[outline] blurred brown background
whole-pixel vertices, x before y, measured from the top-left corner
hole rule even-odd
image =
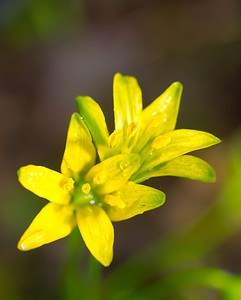
[[[202,151],[198,155],[208,160],[217,171],[218,180],[216,184],[207,184],[191,182],[184,179],[166,178],[156,179],[149,183],[164,190],[167,195],[167,203],[161,208],[135,219],[116,224],[116,238],[114,267],[148,243],[155,241],[162,234],[174,231],[199,217],[209,206],[223,182],[226,166],[225,143],[240,125],[241,113],[241,1],[235,0],[178,1],[138,0],[60,0],[12,1],[0,0],[0,149],[0,208],[1,262],[0,279],[5,287],[10,290],[9,299],[34,299],[55,299],[58,284],[60,263],[65,247],[65,241],[60,241],[29,253],[22,253],[16,249],[16,243],[27,226],[45,202],[22,188],[17,180],[16,171],[20,166],[31,163],[42,165],[58,170],[61,162],[70,115],[76,110],[74,99],[78,95],[89,95],[99,102],[105,113],[110,130],[113,129],[112,94],[112,85],[113,75],[117,72],[137,77],[143,92],[144,106],[153,100],[173,82],[177,80],[183,83],[184,89],[177,127],[197,129],[213,133],[224,141],[222,145]],[[36,297],[35,290],[40,291]]]

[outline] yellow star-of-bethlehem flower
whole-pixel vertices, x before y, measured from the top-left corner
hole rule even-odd
[[[61,167],[61,173],[52,170],[42,166],[28,165],[20,168],[18,172],[19,180],[23,186],[37,195],[50,201],[35,218],[21,238],[18,244],[19,250],[30,250],[67,236],[77,224],[86,244],[93,256],[106,267],[111,263],[113,255],[114,229],[111,220],[123,220],[157,207],[163,204],[165,199],[164,193],[155,189],[129,181],[130,176],[140,167],[140,159],[138,154],[122,154],[116,155],[96,164],[96,151],[90,134],[82,118],[78,113],[74,113],[71,119],[68,132],[66,146]]]
[[[221,141],[209,133],[193,130],[174,130],[176,122],[182,88],[181,83],[174,83],[165,92],[146,108],[142,111],[142,104],[141,91],[135,78],[116,74],[114,80],[114,97],[115,129],[113,133],[109,135],[103,113],[98,104],[89,97],[77,97],[77,103],[80,112],[72,115],[69,126],[65,150],[60,173],[42,166],[28,165],[20,168],[18,172],[19,180],[23,186],[37,195],[50,201],[38,214],[20,239],[17,247],[21,250],[30,250],[64,237],[71,233],[74,227],[78,226],[84,241],[89,250],[96,259],[106,267],[111,263],[113,255],[114,232],[112,221],[121,221],[155,208],[161,206],[165,200],[165,194],[159,190],[138,184],[146,179],[155,176],[171,175],[209,182],[215,181],[215,172],[206,162],[196,157],[183,154],[216,144]]]
[[[182,84],[178,82],[174,83],[148,106],[143,111],[142,106],[142,93],[136,78],[129,76],[123,76],[118,73],[114,76],[113,91],[115,131],[109,135],[104,115],[99,105],[91,98],[87,96],[79,96],[76,100],[79,111],[90,131],[101,161],[116,154],[125,153],[134,153],[140,155],[140,166],[137,171],[132,174],[130,180],[139,183],[151,177],[164,176],[177,176],[205,182],[214,182],[216,178],[215,172],[211,166],[200,158],[185,154],[187,153],[214,145],[220,142],[220,139],[206,132],[188,129],[181,129],[175,130],[182,91]]]

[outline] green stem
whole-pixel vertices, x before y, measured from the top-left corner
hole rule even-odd
[[[78,229],[76,228],[71,234],[68,238],[68,247],[65,253],[65,260],[62,271],[63,273],[61,285],[60,296],[60,300],[74,300],[78,299],[83,300],[99,300],[101,292],[101,276],[102,266],[88,253],[83,241],[81,237]]]

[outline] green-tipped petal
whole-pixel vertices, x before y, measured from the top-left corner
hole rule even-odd
[[[113,89],[114,107],[115,130],[122,129],[133,123],[138,123],[139,115],[142,110],[142,93],[137,81],[134,77],[128,76],[122,76],[121,74],[117,73],[114,77]]]
[[[74,113],[71,118],[68,131],[67,137],[66,146],[61,167],[61,172],[68,177],[73,177],[76,181],[79,177],[79,173],[84,172],[88,169],[94,164],[96,157],[96,153],[94,145],[93,145],[91,136],[84,122],[78,113]]]
[[[137,182],[141,182],[147,179],[152,177],[165,176],[173,176],[182,177],[194,180],[205,182],[215,182],[216,176],[214,169],[206,162],[200,158],[189,155],[182,155],[182,156],[175,158],[152,169],[145,172],[139,176]]]
[[[160,164],[182,155],[186,153],[200,149],[209,147],[216,144],[221,140],[211,134],[202,131],[181,129],[169,132],[165,134],[161,135],[155,139],[149,147],[145,147],[141,154],[145,158],[141,167],[140,173],[144,170],[150,169]]]
[[[90,206],[85,206],[77,210],[76,214],[78,226],[84,241],[86,245],[91,253],[99,262],[105,266],[109,266],[112,260],[113,256],[114,231],[113,226],[109,218],[104,210],[100,207],[94,205]]]
[[[141,116],[142,128],[142,135],[140,140],[136,147],[136,151],[138,151],[151,139],[160,135],[164,133],[172,130],[175,128],[177,119],[180,102],[181,97],[183,88],[181,82],[175,82],[167,89],[155,100],[148,106],[144,109]]]
[[[117,190],[123,185],[127,182],[130,177],[139,167],[140,160],[139,155],[135,154],[119,154],[121,155],[116,155],[92,167],[85,177],[85,181],[89,182],[95,191],[99,194],[107,194]]]
[[[91,97],[85,96],[77,96],[76,101],[80,114],[87,126],[90,131],[97,149],[99,155],[101,160],[103,160],[110,155],[109,142],[109,135],[104,115],[100,107]]]
[[[165,194],[157,189],[151,188],[147,186],[136,184],[133,182],[129,182],[119,190],[111,195],[116,199],[116,206],[114,201],[111,202],[114,203],[107,208],[107,212],[109,216],[112,221],[119,221],[131,218],[146,211],[151,210],[160,206],[165,202]],[[118,204],[121,203],[121,205]]]
[[[70,206],[66,206],[58,205],[53,203],[49,203],[43,208],[35,218],[23,235],[20,240],[18,244],[18,249],[25,251],[33,249],[57,240],[62,238],[68,235],[76,225],[75,218],[72,210]]]
[[[24,187],[37,195],[50,201],[51,202],[59,204],[68,204],[71,198],[71,195],[74,188],[74,181],[66,176],[62,174],[52,170],[45,167],[32,165],[26,165],[28,166],[21,167],[18,171],[18,178],[20,182]]]

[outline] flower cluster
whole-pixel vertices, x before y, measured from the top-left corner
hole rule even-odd
[[[106,267],[111,263],[113,255],[114,232],[112,221],[121,221],[155,208],[161,206],[165,200],[165,195],[162,191],[139,184],[148,178],[158,176],[177,176],[207,182],[215,182],[215,172],[209,164],[199,158],[185,153],[211,146],[220,142],[218,138],[208,133],[195,130],[184,129],[174,130],[176,122],[182,90],[182,86],[179,82],[174,83],[145,109],[142,108],[142,93],[137,81],[133,77],[116,74],[114,78],[114,111],[115,129],[113,133],[109,134],[103,113],[100,107],[92,98],[85,96],[79,96],[76,100],[79,112],[73,114],[70,121],[65,149],[61,166],[61,172],[57,172],[45,167],[33,165],[28,165],[20,168],[18,172],[19,181],[25,188],[49,201],[38,214],[20,239],[17,247],[21,250],[30,250],[64,237],[71,233],[74,227],[78,227],[85,243],[92,255]]]

